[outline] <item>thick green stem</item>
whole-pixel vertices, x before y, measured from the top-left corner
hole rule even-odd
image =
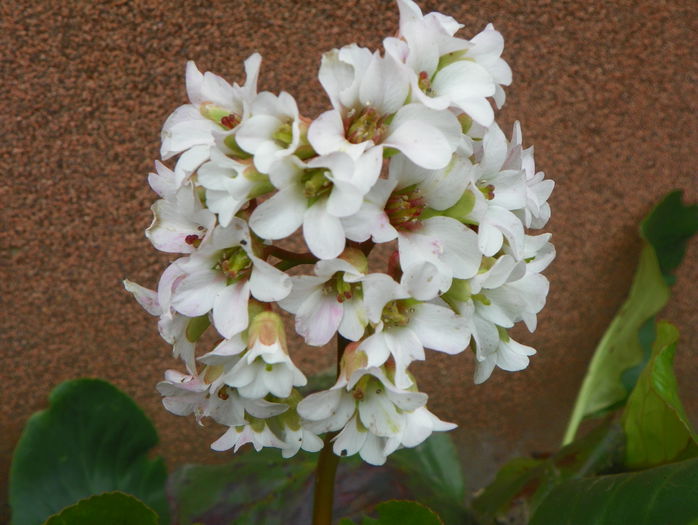
[[[315,488],[313,518],[313,525],[331,525],[334,496],[335,475],[339,461],[339,456],[335,455],[333,451],[332,439],[337,433],[330,433],[325,436],[324,446],[320,454],[316,470]]]
[[[332,516],[334,495],[335,476],[340,457],[334,454],[333,449],[332,440],[337,433],[333,432],[326,435],[324,441],[324,446],[320,454],[316,470],[313,515],[313,525],[332,525]],[[349,341],[338,334],[337,347],[337,374],[339,374],[342,356]]]

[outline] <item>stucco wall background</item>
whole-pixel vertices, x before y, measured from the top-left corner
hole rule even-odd
[[[178,366],[158,336],[155,323],[121,287],[123,277],[151,287],[170,258],[156,252],[142,234],[152,218],[148,208],[155,198],[145,180],[159,151],[159,130],[168,113],[185,101],[184,66],[188,58],[232,81],[241,79],[243,59],[256,50],[264,56],[260,88],[293,93],[303,114],[314,117],[330,105],[316,80],[321,52],[352,42],[375,48],[398,27],[395,4],[383,0],[340,2],[107,1],[31,1],[0,4],[0,109],[0,163],[4,180],[2,186],[0,360],[0,501],[5,497],[5,479],[13,447],[29,414],[45,406],[48,392],[61,381],[80,376],[98,376],[113,382],[137,400],[154,420],[161,437],[160,450],[172,468],[183,462],[218,462],[230,457],[207,449],[221,430],[197,427],[192,419],[175,417],[164,410],[154,387],[166,368]],[[549,226],[559,255],[547,272],[552,288],[536,334],[522,334],[522,341],[540,350],[526,371],[512,375],[499,371],[483,386],[473,386],[471,358],[467,353],[454,358],[430,353],[427,362],[416,367],[421,389],[431,394],[430,409],[461,426],[455,435],[473,489],[483,486],[500,463],[513,455],[556,448],[594,346],[625,297],[639,252],[637,223],[663,194],[673,188],[685,188],[688,201],[698,201],[694,154],[698,136],[696,67],[697,7],[692,1],[561,2],[500,0],[475,2],[421,1],[424,11],[439,10],[466,24],[461,34],[472,37],[491,20],[506,39],[505,57],[515,73],[499,122],[508,133],[514,120],[521,120],[527,145],[535,144],[537,166],[556,182]],[[678,376],[688,413],[698,423],[698,315],[697,311],[698,245],[691,243],[670,304],[662,316],[678,324],[682,335],[677,361]],[[333,351],[297,348],[295,355],[304,371],[318,370],[331,362]]]

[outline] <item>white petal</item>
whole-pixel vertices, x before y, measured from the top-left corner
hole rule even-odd
[[[352,341],[358,341],[363,336],[367,322],[367,316],[361,299],[355,297],[343,303],[343,315],[341,323],[338,329],[339,333],[344,337]]]
[[[470,333],[468,329],[466,320],[458,316],[448,308],[426,303],[414,306],[415,312],[411,317],[409,326],[415,333],[423,346],[450,354],[455,354],[464,350],[468,345],[470,338]]]
[[[376,435],[383,437],[389,437],[400,433],[404,427],[405,419],[403,415],[397,411],[395,406],[388,397],[383,386],[379,381],[370,382],[370,386],[364,391],[364,397],[360,402],[358,407],[360,419],[363,425]]]
[[[221,335],[229,339],[246,329],[248,325],[248,305],[250,290],[249,282],[245,281],[232,284],[224,288],[218,295],[213,306],[213,324]]]
[[[320,288],[314,292],[307,299],[300,307],[296,314],[296,331],[305,338],[306,343],[315,346],[322,346],[328,342],[334,335],[340,323],[343,313],[343,306],[339,303],[334,296],[325,295],[324,291]]]
[[[274,240],[288,237],[302,224],[304,214],[307,208],[307,201],[295,186],[290,186],[278,192],[257,207],[250,218],[250,226],[261,238]]]
[[[254,265],[252,271],[250,282],[250,290],[253,296],[258,300],[266,302],[279,301],[288,295],[291,290],[292,285],[290,277],[270,264],[257,257],[251,256]]]
[[[400,109],[390,125],[389,133],[383,144],[398,149],[419,166],[429,169],[439,169],[444,167],[448,164],[460,138],[461,132],[460,125],[454,115],[447,111],[435,111],[418,104],[410,104]]]
[[[126,290],[131,293],[139,304],[151,315],[158,316],[162,314],[163,312],[158,300],[157,292],[147,289],[136,283],[128,280],[124,280],[123,283]]]
[[[196,317],[204,314],[213,308],[214,302],[218,294],[225,286],[225,278],[221,273],[210,270],[195,273],[184,278],[177,287],[172,298],[172,307],[179,312],[190,317]]]
[[[307,276],[291,276],[292,284],[292,289],[288,296],[279,301],[279,306],[294,315],[299,309],[305,300],[306,301],[314,291],[320,288],[325,281],[323,277]]]
[[[333,450],[335,454],[342,457],[355,455],[363,446],[369,433],[366,431],[359,431],[357,424],[357,415],[348,422],[342,430],[334,439]]]
[[[315,151],[322,155],[328,154],[336,151],[340,151],[345,142],[344,129],[340,112],[333,110],[323,113],[314,120],[309,127],[308,132],[308,139]]]
[[[338,256],[344,249],[346,241],[343,228],[340,220],[327,212],[327,199],[321,199],[315,203],[305,212],[303,220],[303,234],[309,249],[316,256],[322,259],[330,259]]]

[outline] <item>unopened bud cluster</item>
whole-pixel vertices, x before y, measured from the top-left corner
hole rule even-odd
[[[229,428],[211,447],[219,451],[243,446],[278,447],[287,458],[301,449],[317,452],[322,446],[321,434],[333,431],[336,455],[360,454],[368,463],[381,464],[396,448],[417,446],[433,432],[453,429],[426,409],[427,395],[420,392],[409,365],[425,358],[425,348],[454,355],[470,347],[474,355],[476,384],[485,381],[496,367],[509,371],[525,369],[534,350],[513,340],[507,331],[522,320],[531,332],[548,293],[548,281],[541,273],[555,256],[549,234],[531,234],[546,225],[553,182],[535,170],[532,148],[524,149],[518,122],[508,140],[494,120],[493,104],[501,108],[512,73],[502,57],[503,37],[490,25],[470,40],[454,35],[463,26],[441,13],[424,14],[412,0],[398,0],[400,19],[398,36],[385,38],[383,53],[352,44],[324,54],[318,75],[333,107],[312,120],[301,115],[292,95],[256,91],[261,57],[256,53],[245,61],[246,83],[232,84],[188,62],[186,72],[188,103],[175,110],[164,123],[161,160],[177,159],[170,167],[158,161],[148,183],[160,197],[153,206],[155,218],[145,234],[159,251],[181,255],[164,270],[155,291],[126,280],[126,287],[150,313],[159,317],[159,331],[186,367],[186,373],[169,371],[158,387],[168,411],[213,420]],[[341,360],[339,377],[333,388],[304,396],[298,391],[308,380],[294,364],[285,337],[292,328],[311,346],[324,346],[338,334],[349,342]],[[368,271],[373,247],[385,243],[394,251],[386,260],[371,260],[370,268],[383,268],[384,273]],[[296,254],[277,244],[300,230],[305,248]],[[205,332],[216,333],[218,341],[206,349],[201,338]],[[281,310],[293,315],[294,327],[284,327]]]

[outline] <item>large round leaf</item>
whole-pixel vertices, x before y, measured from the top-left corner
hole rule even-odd
[[[94,379],[79,379],[62,383],[49,395],[50,407],[33,415],[28,421],[15,451],[11,469],[10,498],[13,525],[40,525],[50,516],[79,501],[90,496],[117,490],[136,496],[159,514],[163,523],[168,523],[168,509],[164,491],[166,469],[161,457],[150,461],[145,454],[159,441],[154,427],[142,410],[125,394],[106,382]]]
[[[120,492],[112,492],[90,497],[66,508],[58,514],[51,517],[44,525],[158,525],[158,518],[154,511],[135,498]]]

